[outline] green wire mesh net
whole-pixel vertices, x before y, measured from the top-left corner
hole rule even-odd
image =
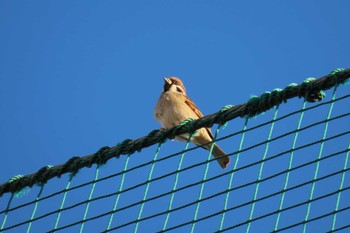
[[[350,95],[345,84],[350,75],[350,69],[338,69],[321,79],[308,79],[300,85],[292,84],[285,88],[265,93],[259,97],[252,97],[246,104],[235,106],[228,105],[216,113],[195,121],[190,121],[168,130],[155,130],[145,137],[135,140],[126,140],[114,147],[103,147],[96,153],[83,157],[73,157],[62,165],[44,167],[34,174],[14,177],[0,186],[0,232],[107,232],[111,231],[130,232],[262,232],[346,232],[350,226],[350,192],[349,165],[350,144],[349,103]],[[167,140],[185,132],[193,133],[196,129],[217,124],[214,139],[232,159],[227,169],[222,170],[208,152],[189,143],[174,142]],[[141,152],[138,156],[135,151]]]

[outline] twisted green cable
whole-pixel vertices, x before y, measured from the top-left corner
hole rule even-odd
[[[227,207],[228,209],[228,202],[230,193],[228,190],[230,190],[232,188],[233,178],[234,175],[238,165],[239,159],[241,152],[237,153],[233,169],[232,168],[232,173],[231,173],[228,186],[225,198],[224,208],[220,223],[219,229],[222,231],[225,218]],[[238,150],[239,152],[242,149],[244,140],[249,118],[246,118],[245,123],[243,128],[240,142]]]
[[[61,203],[57,217],[55,222],[54,229],[54,230],[57,229],[61,214],[61,211],[64,206],[66,199],[68,191],[66,190],[70,187],[73,176],[70,176],[70,178],[67,184],[65,189],[66,191],[64,193]]]
[[[172,207],[173,202],[175,195],[175,191],[177,187],[179,177],[180,173],[179,170],[181,169],[184,157],[186,152],[182,153],[181,156],[176,172],[176,174],[174,184],[172,191],[173,191],[171,195],[168,207],[168,211],[166,215],[166,219],[165,219],[163,227],[163,231],[166,230],[166,229],[169,219]],[[193,134],[190,134],[185,146],[184,151],[185,151],[188,149],[190,142],[191,138]]]
[[[304,115],[305,111],[303,111],[302,111],[300,115],[297,127],[297,131],[296,132],[294,135],[292,146],[292,150],[290,154],[288,169],[289,170],[292,168],[294,154],[294,150],[296,145],[297,137],[298,139],[299,132]],[[279,210],[282,210],[283,208],[284,201],[286,192],[284,191],[287,189],[289,181],[290,172],[288,172],[286,175],[286,176],[284,184],[283,191],[280,202],[279,206]],[[281,212],[278,212],[274,228],[275,232],[278,229],[279,221],[280,220]],[[304,101],[302,108],[302,110],[304,110],[306,107],[306,101]]]
[[[33,211],[30,219],[31,221],[30,223],[29,221],[28,227],[26,232],[29,233],[31,228],[32,222],[33,219],[37,210],[37,208],[39,203],[38,199],[39,200],[43,190],[44,186],[45,185],[41,185],[40,188],[40,190],[37,196],[36,200],[37,202],[35,203]]]
[[[198,200],[195,211],[193,221],[191,228],[191,233],[195,232],[194,231],[196,222],[198,215],[200,204],[200,200],[202,199],[205,183],[206,178],[207,180],[207,175],[209,168],[210,163],[208,162],[206,164],[205,170],[202,181],[201,185],[200,190],[199,196],[197,200]],[[209,161],[211,158],[213,148],[215,144],[213,143],[212,143],[208,154],[207,161]],[[221,125],[218,125],[217,129],[216,129],[213,141],[215,141],[220,129]]]
[[[337,213],[339,209],[341,194],[341,192],[338,192],[337,197],[335,211],[334,210],[335,214],[333,215],[332,226],[332,233],[335,229]],[[346,154],[344,163],[343,170],[346,170],[348,166],[349,154],[350,152],[349,150]],[[345,179],[345,172],[343,172],[341,178],[340,187],[339,185],[339,190],[342,190],[344,185]],[[350,150],[350,144],[349,142],[348,149]]]
[[[36,213],[39,203],[39,200],[43,191],[44,187],[45,184],[40,184],[40,190],[35,200],[35,203],[34,208],[32,214],[30,218],[30,221],[28,225],[27,232],[28,233],[29,233],[31,228],[32,222]],[[52,165],[48,165],[46,166],[48,169],[53,167]]]
[[[249,217],[249,222],[246,229],[246,232],[249,232],[251,224],[251,220],[252,220],[255,208],[255,201],[257,198],[259,188],[263,170],[264,164],[264,162],[263,161],[260,165],[260,167],[257,181],[256,186],[255,192],[254,194],[253,201],[250,214]],[[273,122],[271,125],[267,140],[269,141],[271,138],[278,112],[278,106],[276,106],[275,109],[273,118]],[[266,158],[269,146],[269,143],[266,143],[264,152],[262,160],[265,160]]]
[[[303,225],[303,233],[306,233],[307,227],[306,223],[309,218],[311,207],[311,202],[309,202],[307,206],[307,209],[306,214],[304,219],[305,223]],[[334,105],[334,102],[332,102],[329,109],[326,120],[330,120]],[[327,134],[329,122],[327,121],[325,124],[322,139],[323,140],[325,139]],[[312,200],[313,198],[315,187],[316,183],[314,182],[313,181],[310,193],[309,200]],[[318,176],[320,162],[317,162],[313,179],[316,179]],[[322,156],[324,144],[324,142],[323,141],[320,145],[319,153],[317,158],[320,159]],[[332,100],[334,100],[336,96],[337,85],[336,87],[335,85],[332,96]]]
[[[3,221],[1,225],[1,226],[0,230],[4,229],[7,219],[8,215],[8,211],[10,208],[10,206],[12,202],[14,196],[17,196],[18,192],[22,192],[21,191],[20,189],[19,191],[15,193],[11,193],[11,196],[8,202],[7,206],[5,210],[5,213]],[[17,175],[15,176],[10,179],[9,179],[8,183],[11,183],[23,177],[23,175]]]
[[[90,202],[92,198],[95,188],[96,184],[96,180],[98,180],[99,176],[99,172],[100,166],[97,166],[95,173],[94,181],[92,186],[91,189],[86,206],[84,213],[83,219],[82,223],[80,227],[80,233],[84,232],[83,231],[84,226],[85,222],[88,212],[90,204]]]
[[[106,231],[108,231],[111,227],[111,226],[116,209],[118,205],[121,193],[121,192],[123,189],[125,178],[126,173],[125,171],[127,170],[129,161],[130,160],[130,156],[127,156],[127,157],[126,161],[124,165],[123,172],[121,179],[121,182],[119,186],[118,193],[116,197],[116,199],[113,207],[112,214],[110,216],[108,224]],[[157,152],[160,148],[160,145],[158,145],[157,150]]]
[[[157,150],[154,156],[152,161],[153,161],[149,174],[147,181],[147,183],[141,205],[137,219],[137,222],[135,226],[134,233],[136,233],[138,229],[140,221],[144,207],[145,203],[144,201],[146,200],[148,194],[149,188],[151,182],[150,181],[152,177],[155,165],[154,161],[157,159],[160,149],[160,145],[162,144],[159,144],[157,148]]]
[[[8,209],[10,208],[10,204],[12,203],[13,198],[15,194],[13,193],[12,193],[7,205],[5,212],[4,218],[2,222],[0,230],[2,230],[5,226],[7,220],[8,214]]]

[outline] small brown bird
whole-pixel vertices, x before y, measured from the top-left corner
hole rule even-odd
[[[186,96],[186,90],[182,82],[179,78],[175,77],[168,78],[164,78],[165,81],[162,94],[160,96],[154,111],[154,115],[157,120],[161,124],[163,128],[170,128],[178,125],[185,120],[189,118],[199,119],[203,117],[203,115],[199,110],[195,104]],[[209,150],[211,146],[210,143],[202,146],[204,144],[213,141],[213,136],[210,128],[200,128],[191,138],[191,142],[202,147],[203,148]],[[230,162],[230,158],[226,156],[226,153],[218,146],[215,143],[212,151],[213,157],[218,158],[217,160],[222,168],[226,168]],[[182,141],[187,141],[189,136],[188,134],[181,134],[183,135],[176,136],[175,139]]]

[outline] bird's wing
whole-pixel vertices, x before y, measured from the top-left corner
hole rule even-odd
[[[186,96],[185,97],[185,102],[190,108],[197,116],[198,118],[202,118],[203,116],[203,115],[199,110],[197,106],[193,103],[193,101]]]
[[[197,115],[198,119],[203,117],[203,114],[199,111],[198,107],[194,104],[192,100],[186,96],[185,97],[185,102],[196,115]],[[205,128],[210,138],[213,140],[213,138],[214,138],[210,129],[211,128]]]

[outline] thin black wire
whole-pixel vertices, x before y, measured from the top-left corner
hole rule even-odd
[[[211,218],[221,214],[224,212],[228,212],[251,204],[255,202],[261,201],[280,194],[284,192],[283,190],[252,201],[247,202],[231,208],[214,213],[210,215],[183,223],[164,230],[162,232],[173,230],[181,227]],[[173,209],[162,212],[142,218],[142,219],[129,222],[111,229],[109,230],[114,230],[139,222],[163,215],[169,212],[173,212],[190,206],[195,204],[198,202],[212,198],[211,196],[201,199],[203,200],[198,200],[178,207]],[[311,183],[317,181],[345,172],[350,170],[350,169],[345,169],[320,178],[320,179],[311,180],[302,184],[294,186],[290,188],[286,189],[286,191],[289,191]],[[294,208],[317,200],[320,198],[315,198],[312,200],[301,203],[299,203],[293,206],[284,208],[279,211],[278,210],[273,213],[274,214],[285,211],[289,209]],[[350,187],[345,187],[347,188],[340,189],[332,193],[332,195],[336,194],[345,190],[350,189]],[[251,220],[240,224],[238,226],[251,222],[259,220],[255,218]],[[263,216],[266,217],[268,216]]]
[[[204,181],[197,182],[187,185],[175,190],[171,191],[146,199],[147,200],[137,202],[123,207],[116,210],[114,211],[117,212],[122,211],[146,202],[154,200],[173,193],[174,192],[178,192],[184,189],[186,189],[202,183],[203,182],[205,182],[219,178],[221,176],[217,176],[212,178],[211,178]],[[262,179],[259,182],[261,183],[291,171],[299,169],[308,165],[310,165],[319,161],[323,160],[328,159],[337,155],[345,153],[349,151],[350,151],[350,149],[346,149],[346,150],[331,154],[332,155],[325,156],[319,159],[317,159],[290,169],[283,171]],[[173,208],[173,211],[180,210],[180,209],[185,208],[191,205],[198,204],[196,203],[206,201],[208,200],[221,195],[224,195],[225,193],[240,189],[257,183],[257,181],[253,181],[248,183],[220,192],[199,200],[189,203],[184,206],[179,207],[175,210]],[[339,172],[335,174],[338,174],[344,171],[339,171]],[[101,214],[99,217],[103,217]],[[324,178],[320,178],[320,180],[322,179]],[[165,212],[163,213],[167,213],[169,212]]]
[[[331,212],[315,217],[307,220],[306,221],[304,220],[286,227],[278,229],[275,231],[273,232],[278,232],[290,229],[291,228],[297,227],[297,226],[314,221],[316,221],[329,216],[345,211],[350,209],[350,206],[349,206],[342,208],[338,210],[335,210]],[[349,186],[348,188],[350,188]]]
[[[86,220],[86,221],[90,221],[104,216],[113,213],[124,210],[145,202],[153,200],[172,193],[173,192],[177,192],[184,189],[192,187],[201,183],[202,182],[196,182],[196,183],[188,185],[173,191],[153,197],[145,200],[146,201],[141,201],[119,209],[102,214]],[[345,153],[350,150],[350,149],[345,149],[347,150],[340,151],[309,162],[300,165],[275,174],[269,177],[266,177],[258,182],[264,182],[268,180],[291,171],[299,169],[317,162],[323,160],[333,157],[337,155]],[[91,202],[100,199],[105,198],[106,195],[93,199],[95,200],[86,201],[58,210],[51,212],[41,216],[39,216],[31,220],[28,220],[8,227],[2,230],[11,229],[31,222],[39,220],[53,214],[70,209],[74,208],[82,204],[85,204],[91,201]],[[198,202],[207,200],[226,193],[232,191],[240,189],[256,183],[258,181],[252,181],[252,182],[241,185],[221,192],[200,200],[190,203],[185,206],[182,206],[176,209],[172,209],[171,212],[177,210],[196,204]],[[320,178],[313,181],[312,180],[301,185],[305,185],[311,182],[315,182],[322,179],[328,178],[329,176],[325,176]],[[217,176],[204,181],[205,182],[219,178],[221,176]],[[80,221],[69,225],[69,227],[78,224],[82,223]],[[335,175],[344,171],[340,171],[329,175],[331,176]],[[294,188],[289,188],[292,189]]]
[[[229,156],[244,152],[265,144],[279,139],[295,133],[302,131],[320,124],[338,119],[350,115],[350,113],[346,113],[341,115],[333,117],[329,119],[323,120],[309,125],[296,130],[291,131],[276,137],[270,139],[240,150],[227,154]],[[90,181],[80,185],[67,189],[60,191],[39,199],[11,208],[7,211],[12,211],[32,204],[52,197],[65,192],[69,191],[94,183],[104,180],[126,173],[127,172],[122,172],[115,174],[99,179],[95,181]],[[120,193],[126,192],[139,187],[147,184],[147,183],[162,179],[167,177],[193,168],[199,166],[206,164],[207,162],[211,162],[217,160],[214,158],[207,161],[204,161],[191,166],[186,167],[174,172],[168,173],[160,177],[157,177],[145,182],[139,184],[130,188],[123,190]],[[254,127],[231,134],[221,138],[216,141],[225,139],[241,133],[256,129],[257,128],[269,124],[274,121],[269,121]],[[176,153],[158,160],[153,161],[155,162],[173,157],[184,152],[179,152],[181,153]],[[198,146],[183,151],[185,152],[199,148]],[[288,116],[286,115],[279,118],[275,120],[276,121],[284,118]],[[136,167],[142,167],[147,165],[143,164]],[[231,172],[227,172],[221,175],[223,176]],[[4,211],[0,211],[0,214],[4,213],[6,210],[2,210]],[[152,164],[152,161],[151,161],[145,164]],[[348,94],[347,97],[350,97]],[[287,114],[289,115],[293,113]],[[336,99],[339,100],[340,98]],[[297,111],[300,112],[300,110]]]
[[[335,232],[346,229],[350,227],[350,223],[349,225],[346,225],[335,229],[331,231],[326,232],[329,233],[330,233],[333,232],[331,233]]]
[[[159,198],[187,189],[193,187],[202,183],[212,181],[222,176],[215,176],[206,180],[193,183],[187,185],[171,191],[163,193],[159,195],[147,199],[143,201],[140,201],[118,209],[115,211],[122,211],[143,203],[145,202],[152,201]],[[325,156],[319,159],[314,160],[303,164],[292,168],[261,179],[258,182],[262,183],[268,180],[272,179],[276,177],[284,174],[301,168],[315,163],[320,161],[328,159],[333,157],[347,152],[350,151],[350,149],[347,149],[342,151]],[[228,192],[234,191],[240,189],[256,184],[257,182],[258,181],[252,181],[247,183],[246,183],[236,187],[228,189],[224,191],[214,194],[209,198],[213,198],[224,194]],[[199,199],[199,200],[193,203],[194,204],[195,204],[200,201],[202,201],[205,199]]]
[[[184,186],[183,188],[177,189],[168,193],[177,192],[186,188],[190,188],[203,182],[207,182],[212,180],[217,179],[232,172],[236,172],[240,170],[244,170],[249,167],[254,166],[260,163],[265,162],[274,158],[276,158],[284,154],[301,149],[316,144],[338,138],[338,137],[343,136],[350,133],[350,131],[341,134],[311,143],[292,149],[277,154],[273,156],[269,157],[264,160],[261,160],[247,165],[230,172],[226,172],[225,174],[218,175],[209,179]],[[31,220],[27,220],[17,224],[8,227],[3,230],[11,229],[31,222],[36,221],[49,216],[53,214],[65,211],[87,203],[106,198],[123,192],[116,192],[114,193],[94,198],[90,200],[86,200],[64,208],[50,212],[46,214],[37,217]],[[159,198],[161,195],[156,196],[151,199],[147,199],[116,210],[114,211],[107,212],[104,214],[98,215],[92,218],[87,219],[83,222],[93,220],[115,212],[123,210],[135,206],[144,202]],[[319,161],[329,158],[342,153],[349,151],[347,148],[346,150],[332,154],[327,156],[323,156],[322,158],[303,164],[289,170],[295,170]],[[229,189],[210,197],[209,199],[219,195],[221,195],[229,191],[245,187],[254,184],[258,181],[253,181],[253,182],[239,186],[239,187]],[[195,204],[200,201],[208,199],[208,198],[199,200],[189,204],[191,205]],[[83,223],[80,221],[73,224],[70,224],[69,227],[78,224]],[[280,175],[285,173],[289,171],[288,170],[275,174]],[[258,182],[266,181],[265,180],[273,178],[274,177],[268,177]],[[136,187],[134,186],[128,189]],[[183,206],[184,208],[188,206]],[[174,211],[175,209],[170,210]]]
[[[217,232],[222,232],[236,228],[247,224],[253,222],[260,220],[260,219],[268,217],[272,215],[278,214],[279,212],[283,212],[300,206],[305,205],[311,202],[314,202],[319,200],[340,193],[338,192],[343,192],[349,189],[350,189],[350,186],[344,188],[321,196],[313,199],[298,203],[294,205],[288,207],[282,208],[284,209],[274,211],[267,214],[256,217],[246,221],[242,222],[230,227],[229,227]],[[185,223],[180,224],[167,229],[161,232],[163,232],[173,230],[181,227],[211,218],[221,214],[224,212],[228,212],[237,209],[238,205],[234,207],[228,208],[227,210],[223,210],[203,217],[196,220],[192,220]],[[280,194],[284,192],[283,191],[279,191],[279,192],[271,194],[261,198],[256,199],[256,201],[260,201]],[[255,201],[251,201],[240,205],[238,206],[240,207],[251,204]],[[309,180],[308,184],[313,182],[313,180]],[[346,169],[342,171],[340,172],[343,172],[346,170],[350,170],[350,169]],[[295,185],[293,188],[296,187]],[[289,191],[290,187],[288,190]]]
[[[217,212],[209,217],[213,217],[222,213],[225,212],[231,211],[235,209],[241,208],[254,202],[262,201],[263,200],[280,194],[284,192],[290,191],[301,187],[309,184],[315,182],[337,175],[350,170],[350,168],[346,169],[343,169],[339,171],[329,174],[319,178],[302,183],[289,188],[283,191],[284,190],[269,195],[252,201],[250,201],[223,211]],[[114,230],[139,222],[143,221],[160,216],[165,214],[183,209],[196,204],[199,202],[205,201],[225,193],[228,191],[219,194],[215,194],[202,199],[201,200],[197,200],[175,208],[170,210],[165,211],[149,216],[123,224],[114,228],[109,230]],[[56,229],[54,230],[60,230],[68,228],[86,221],[91,221],[104,216],[120,211],[120,209],[112,211],[83,220],[78,221],[74,223],[69,224]],[[203,219],[198,219],[194,222],[205,220]],[[184,225],[192,224],[192,221],[187,223]],[[233,190],[238,188],[233,188],[227,191]],[[174,229],[170,228],[165,231]],[[280,210],[284,212],[284,209]],[[336,191],[340,192],[341,190]]]

